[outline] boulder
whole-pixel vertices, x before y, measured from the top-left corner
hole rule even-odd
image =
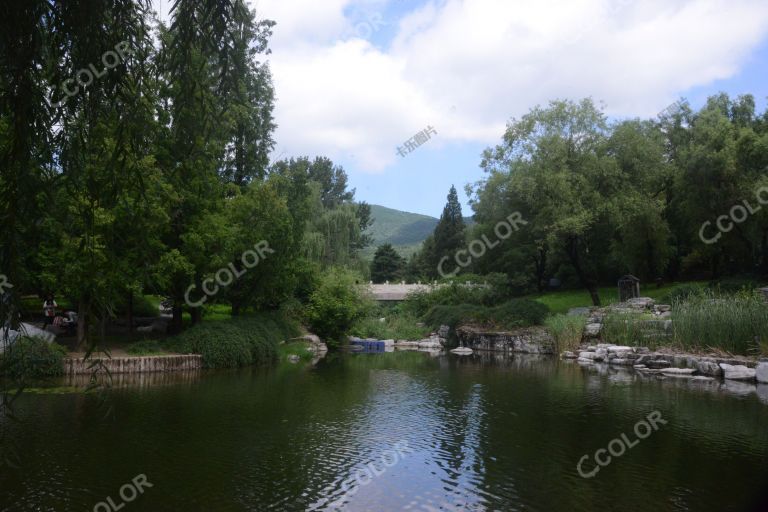
[[[653,369],[663,369],[671,367],[671,362],[661,359],[656,359],[654,360],[648,360],[643,362],[648,368]]]
[[[602,324],[598,323],[590,323],[585,326],[584,335],[591,337],[598,337],[602,328]]]
[[[575,359],[579,357],[578,355],[573,352],[569,351],[566,351],[562,353],[562,357],[566,359]]]
[[[446,325],[441,325],[437,332],[437,333],[440,338],[447,339],[450,331],[450,327]]]
[[[459,355],[470,355],[474,352],[471,348],[465,347],[460,347],[453,349],[449,352]]]
[[[432,338],[424,339],[419,341],[417,346],[420,348],[442,348],[442,344],[438,337],[430,337]]]
[[[703,375],[717,377],[722,375],[723,371],[717,362],[711,359],[702,359],[697,362],[696,367],[697,371]]]
[[[755,380],[756,376],[756,370],[742,365],[732,365],[721,363],[720,366],[722,368],[725,379],[734,380],[739,380],[748,381]]]
[[[625,346],[613,345],[609,347],[608,346],[608,351],[611,352],[618,352],[616,353],[625,352],[631,352],[632,348],[628,346]]]
[[[610,360],[609,363],[610,365],[621,366],[634,366],[634,360],[630,359],[617,357]]]
[[[662,369],[661,374],[671,376],[691,376],[696,370],[692,368],[678,368],[674,367],[672,368],[668,368]]]
[[[640,297],[636,298],[627,299],[626,304],[633,309],[645,309],[649,308],[653,306],[655,301],[651,298],[647,297]]]
[[[596,352],[590,351],[583,351],[579,353],[579,359],[581,359],[594,360],[596,356]]]
[[[768,383],[768,361],[762,361],[757,364],[756,370],[756,378],[758,382],[763,383]]]

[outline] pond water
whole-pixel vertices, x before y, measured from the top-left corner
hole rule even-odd
[[[15,404],[16,420],[2,424],[14,444],[18,467],[0,469],[0,511],[152,511],[371,510],[678,511],[767,510],[756,501],[768,491],[768,407],[756,393],[730,394],[717,389],[720,384],[651,379],[625,373],[595,373],[574,363],[530,357],[507,358],[397,353],[332,356],[313,367],[286,366],[121,379],[104,393],[84,394],[67,389],[23,395]],[[591,478],[580,477],[576,464],[586,455],[583,473],[595,469],[593,454],[624,434],[632,447],[612,459]],[[640,441],[635,426],[657,410],[665,422]],[[139,492],[131,483],[139,475]],[[615,454],[622,443],[612,445]]]

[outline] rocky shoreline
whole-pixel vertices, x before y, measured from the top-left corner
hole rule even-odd
[[[768,383],[768,358],[755,359],[744,357],[720,357],[668,351],[669,350],[652,351],[645,347],[632,347],[600,343],[596,345],[588,345],[578,352],[566,351],[560,355],[565,359],[575,359],[581,364],[587,365],[602,364],[611,366],[628,367],[645,374],[657,374],[669,377],[689,378],[701,380],[712,380],[719,378],[758,383]]]

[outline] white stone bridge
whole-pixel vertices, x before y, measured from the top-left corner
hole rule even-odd
[[[439,283],[426,284],[420,283],[416,284],[394,283],[376,284],[370,283],[367,286],[374,299],[378,301],[404,301],[408,294],[419,291],[428,291],[436,287],[445,286],[445,283]],[[462,286],[468,286],[472,287],[483,286],[487,286],[487,284],[483,284],[463,283]]]

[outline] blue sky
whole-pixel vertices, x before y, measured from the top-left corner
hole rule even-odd
[[[277,21],[269,59],[276,87],[276,146],[272,159],[304,155],[326,155],[345,168],[359,200],[403,210],[439,216],[451,183],[456,185],[468,214],[464,185],[484,178],[478,166],[482,150],[500,139],[507,121],[550,99],[591,97],[604,104],[610,118],[651,117],[682,96],[697,107],[720,90],[735,96],[749,92],[756,97],[759,112],[766,109],[768,56],[768,2],[761,0],[536,0],[252,0],[258,15]],[[438,134],[405,157],[397,156],[396,148],[430,124]]]

